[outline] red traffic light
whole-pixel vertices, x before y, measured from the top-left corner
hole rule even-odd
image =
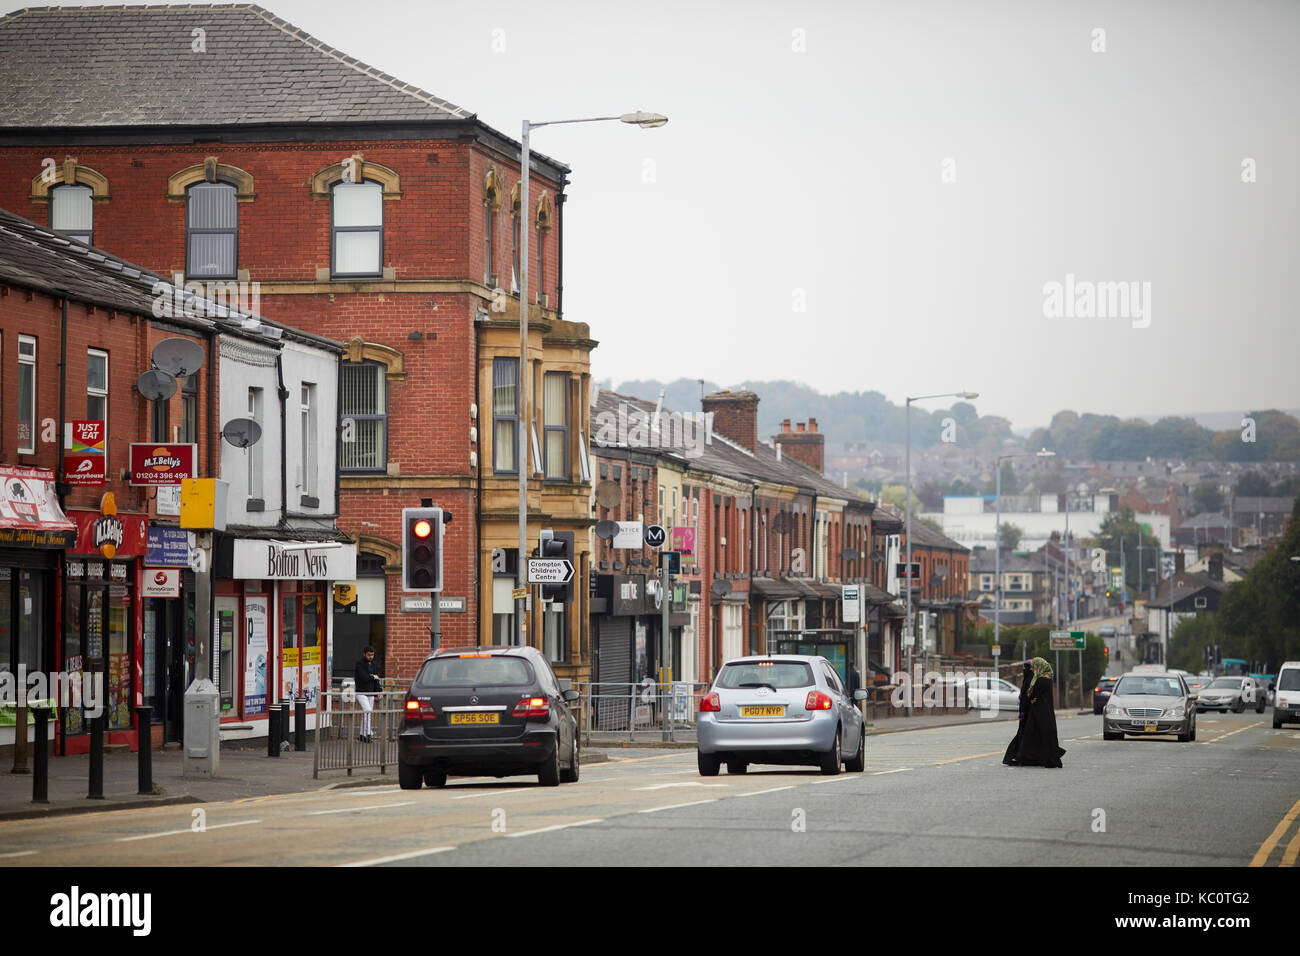
[[[412,531],[415,536],[419,538],[425,538],[429,537],[432,531],[432,524],[427,520],[421,519],[416,521],[412,527]]]

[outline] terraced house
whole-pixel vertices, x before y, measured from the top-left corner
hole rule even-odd
[[[543,527],[577,532],[579,572],[585,581],[590,510],[586,449],[590,339],[589,326],[564,320],[561,296],[565,165],[532,152],[529,208],[520,205],[520,144],[489,127],[469,111],[357,61],[255,5],[29,8],[0,18],[0,205],[216,296],[235,297],[262,314],[345,344],[337,406],[318,407],[306,393],[291,396],[294,412],[318,423],[318,441],[339,444],[338,524],[358,546],[357,578],[332,592],[336,629],[335,670],[349,668],[366,641],[379,647],[389,676],[409,676],[430,645],[427,601],[400,591],[400,509],[430,498],[453,514],[446,540],[441,642],[452,647],[502,641],[518,630],[509,590],[517,556],[518,472],[527,468],[530,539]],[[578,605],[530,614],[528,641],[546,649],[561,676],[583,678],[590,664],[581,640],[587,589],[579,589]],[[328,518],[310,475],[292,474],[288,491],[297,513]],[[521,231],[529,235],[529,288],[519,289]],[[527,360],[520,369],[520,309],[529,309]],[[539,435],[526,462],[517,456],[519,430]],[[536,396],[521,417],[521,382]],[[268,414],[250,393],[245,416]]]

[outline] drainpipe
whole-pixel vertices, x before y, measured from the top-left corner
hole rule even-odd
[[[341,352],[336,359],[336,378],[335,382],[336,400],[336,413],[334,417],[336,434],[334,470],[334,500],[335,528],[338,529],[338,519],[342,514],[340,491],[341,487],[339,453],[342,442],[342,423],[341,419],[342,409],[342,374],[343,355]]]
[[[558,255],[557,270],[557,297],[556,312],[557,318],[563,318],[563,275],[564,255],[563,232],[563,208],[568,196],[561,190],[557,194],[556,203]],[[564,184],[568,184],[566,179]]]
[[[478,437],[475,476],[475,531],[473,573],[474,589],[478,610],[476,624],[477,644],[492,644],[493,635],[489,633],[488,641],[484,641],[482,626],[484,615],[481,568],[482,560],[482,506],[483,452],[485,446],[484,411],[481,401],[481,325],[478,319],[479,302],[473,303],[474,313],[471,318],[475,338],[474,359],[475,367],[473,400],[479,412],[475,420]],[[493,577],[494,588],[486,612],[491,622],[495,587]]]
[[[58,444],[55,488],[60,510],[65,510],[65,500],[70,487],[63,482],[62,458],[64,445],[64,433],[66,417],[67,347],[68,309],[68,299],[65,293],[61,301],[60,340],[60,354]],[[39,422],[33,410],[33,431],[39,426]],[[107,436],[105,436],[105,449],[107,454]]]
[[[280,406],[280,434],[281,486],[281,518],[279,524],[283,528],[288,526],[287,496],[287,400],[289,393],[285,386],[283,372],[283,353],[281,349],[276,356],[276,369],[278,384],[278,394]]]

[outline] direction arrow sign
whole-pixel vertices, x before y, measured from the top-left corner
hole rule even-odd
[[[561,558],[536,558],[528,560],[528,575],[527,579],[529,584],[565,584],[571,580],[574,574],[574,566],[569,560]]]

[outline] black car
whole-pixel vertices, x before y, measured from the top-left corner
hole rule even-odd
[[[429,655],[419,669],[404,704],[403,726],[399,736],[399,782],[402,789],[419,789],[422,783],[440,788],[450,775],[497,776],[536,774],[544,787],[577,781],[579,774],[578,726],[567,705],[580,696],[573,690],[563,689],[545,657],[533,647],[483,647],[475,649],[439,650]]]
[[[1094,689],[1093,696],[1093,711],[1094,715],[1102,714],[1118,679],[1113,677],[1101,677]]]

